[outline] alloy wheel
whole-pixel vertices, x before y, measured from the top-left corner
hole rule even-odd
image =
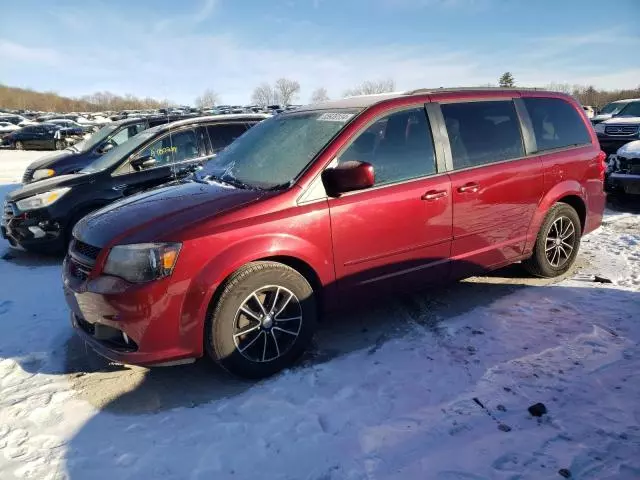
[[[233,338],[237,351],[247,359],[253,362],[262,363],[275,360],[288,352],[295,343],[301,330],[302,324],[302,308],[299,300],[294,293],[283,286],[269,285],[254,291],[246,298],[238,309],[234,318]]]
[[[15,148],[18,150],[23,150],[24,148],[23,143],[21,141],[17,141],[15,144]]]
[[[572,221],[565,216],[559,216],[552,224],[548,231],[545,243],[545,253],[547,260],[552,267],[559,268],[563,266],[570,258],[575,247],[576,231]]]

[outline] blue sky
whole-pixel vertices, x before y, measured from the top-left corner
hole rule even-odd
[[[264,81],[272,82],[282,76],[298,80],[302,87],[298,100],[306,103],[315,87],[326,87],[331,97],[340,97],[344,90],[365,80],[394,78],[397,90],[421,87],[480,85],[496,82],[500,74],[509,69],[519,85],[538,86],[553,83],[590,84],[608,89],[640,86],[640,0],[436,0],[55,0],[19,0],[5,3],[0,18],[0,83],[74,96],[104,90],[191,103],[206,87],[216,90],[224,103],[247,103],[254,87]]]

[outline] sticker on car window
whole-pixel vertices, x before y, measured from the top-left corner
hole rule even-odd
[[[317,120],[321,121],[340,122],[344,123],[353,117],[353,114],[349,113],[324,113],[319,116]]]
[[[174,155],[177,151],[177,147],[176,146],[172,146],[170,147],[158,148],[154,150],[153,147],[150,152],[151,156],[168,154],[169,153],[174,153]]]

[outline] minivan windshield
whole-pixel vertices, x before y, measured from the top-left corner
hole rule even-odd
[[[616,114],[627,105],[627,102],[611,102],[603,107],[600,111],[599,114],[611,114],[615,115]]]
[[[157,134],[157,128],[153,128],[144,131],[138,134],[121,144],[108,151],[107,153],[100,157],[83,169],[82,168],[81,173],[92,173],[104,170],[118,163],[124,158],[145,142],[153,137]]]
[[[263,121],[251,128],[204,166],[197,176],[201,180],[212,178],[238,185],[264,189],[289,186],[338,132],[357,114],[358,109],[328,111],[324,110],[306,111],[281,114]]]

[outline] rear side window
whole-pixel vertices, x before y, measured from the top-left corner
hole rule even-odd
[[[247,126],[245,124],[237,123],[235,124],[213,125],[207,126],[207,129],[211,143],[212,149],[212,153],[216,153],[223,149],[230,144],[247,130]]]
[[[524,156],[524,151],[518,118],[513,101],[482,101],[476,102],[445,104],[441,105],[451,147],[453,164],[454,169],[462,169],[517,158]]]
[[[591,138],[582,117],[572,105],[562,99],[554,98],[522,98],[532,122],[538,151],[543,151],[587,144],[591,144]]]

